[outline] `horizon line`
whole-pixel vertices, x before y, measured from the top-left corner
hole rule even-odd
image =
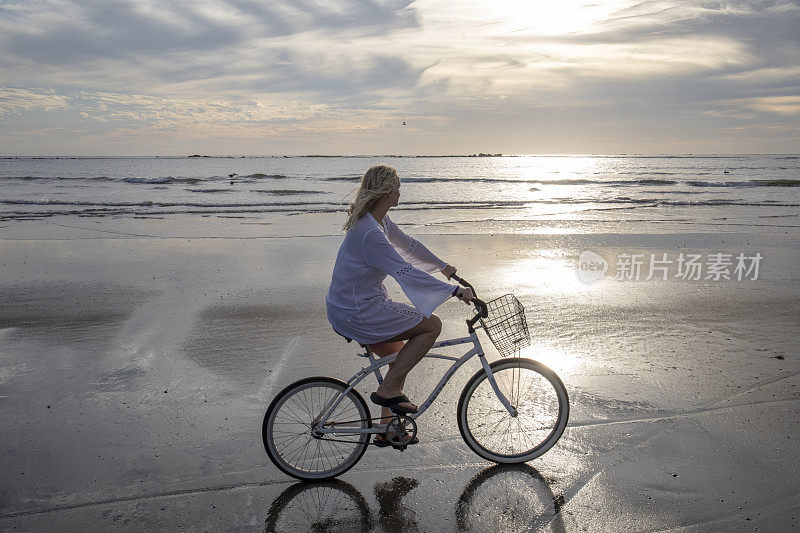
[[[800,152],[777,152],[773,153],[759,152],[704,152],[658,153],[636,152],[628,153],[546,153],[506,154],[502,153],[454,154],[212,154],[171,155],[159,154],[114,155],[43,154],[31,155],[0,155],[0,159],[7,159],[38,158],[45,159],[68,158],[174,158],[178,159],[227,158],[378,158],[382,157],[391,158],[497,158],[520,157],[705,157],[768,156],[800,156]]]

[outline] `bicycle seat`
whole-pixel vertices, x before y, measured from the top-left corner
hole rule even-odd
[[[349,343],[353,341],[354,340],[340,333],[336,330],[332,328],[334,332],[341,336]],[[360,343],[358,343],[362,348],[366,349],[368,348],[367,345]]]

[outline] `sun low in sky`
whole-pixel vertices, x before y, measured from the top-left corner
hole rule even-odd
[[[59,154],[100,155],[297,154],[638,153],[796,153],[800,142],[800,11],[798,2],[602,1],[409,1],[117,0],[0,0],[0,155]]]

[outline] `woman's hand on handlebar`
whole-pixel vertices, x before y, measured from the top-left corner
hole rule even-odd
[[[444,269],[441,270],[441,273],[449,280],[453,274],[455,274],[457,270],[456,268],[448,264],[447,264]]]
[[[454,295],[467,304],[474,303],[479,312],[471,319],[468,322],[470,329],[480,317],[486,318],[488,315],[488,307],[486,303],[479,299],[477,297],[471,284],[462,278],[453,274],[452,276],[461,286],[456,289]]]
[[[465,303],[469,304],[475,297],[475,296],[471,288],[465,287],[459,287],[456,291],[455,296]]]

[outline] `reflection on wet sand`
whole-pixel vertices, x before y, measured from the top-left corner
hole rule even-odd
[[[379,504],[379,524],[384,531],[393,531],[416,532],[421,530],[417,521],[414,509],[403,504],[402,498],[420,484],[416,479],[401,477],[395,477],[392,481],[376,484],[374,488],[376,498]]]
[[[357,489],[348,483],[338,480],[333,480],[315,483],[300,482],[290,486],[275,499],[270,507],[265,523],[266,533],[289,531],[293,532],[302,531],[329,532],[340,531],[367,532],[372,530],[372,519],[370,509],[365,499]]]
[[[562,494],[555,495],[551,489],[551,482],[528,464],[514,464],[510,465],[497,465],[483,470],[472,479],[462,493],[456,505],[457,530],[467,532],[494,531],[540,531],[549,525],[552,531],[557,533],[565,531],[560,512],[564,499]]]
[[[414,478],[396,477],[389,481],[374,485],[374,493],[379,507],[376,521],[366,500],[354,486],[339,480],[315,483],[301,482],[290,486],[275,499],[269,509],[265,524],[265,532],[302,531],[329,532],[359,531],[410,532],[430,530],[432,525],[441,530],[441,524],[419,524],[415,508],[403,502],[403,498],[421,484]],[[484,469],[472,478],[461,493],[454,507],[457,529],[462,532],[505,531],[540,531],[547,528],[556,533],[565,531],[560,511],[565,502],[562,494],[554,494],[551,488],[553,481],[546,478],[528,464],[497,465]]]

